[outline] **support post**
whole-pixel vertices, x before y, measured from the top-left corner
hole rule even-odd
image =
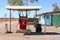
[[[37,16],[37,10],[35,10],[35,19]]]
[[[28,0],[25,1],[26,5],[27,7],[28,5]],[[27,16],[28,11],[26,9],[26,19],[28,15]]]
[[[11,9],[10,12],[10,31],[6,32],[8,33],[12,33],[11,30]]]
[[[28,18],[27,9],[26,11],[26,18]]]
[[[46,23],[44,26],[44,34],[46,34]]]
[[[10,11],[10,33],[11,31],[11,9]]]
[[[44,22],[45,20],[44,29],[44,34],[46,34],[46,22],[45,18],[46,19],[44,14]]]
[[[37,15],[37,9],[36,11],[36,17]]]
[[[9,27],[10,30],[6,32],[8,33],[12,33],[11,30],[11,9],[10,11],[10,29]],[[6,26],[7,26],[7,25],[6,24]]]

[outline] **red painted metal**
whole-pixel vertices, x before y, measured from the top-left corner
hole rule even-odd
[[[27,18],[20,18],[20,29],[26,29],[27,23]]]

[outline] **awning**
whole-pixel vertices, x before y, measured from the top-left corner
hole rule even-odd
[[[43,7],[33,6],[6,6],[6,9],[9,10],[15,10],[26,11],[26,10],[29,11],[35,10],[39,10]]]

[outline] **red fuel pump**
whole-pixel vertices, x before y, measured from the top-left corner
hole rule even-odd
[[[27,18],[20,18],[20,29],[26,29],[27,23]]]

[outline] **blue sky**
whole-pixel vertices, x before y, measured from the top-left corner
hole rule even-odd
[[[37,2],[33,2],[35,3],[28,2],[28,5],[31,6],[41,6],[42,8],[43,9],[39,10],[38,14],[43,13],[48,11],[52,11],[53,9],[52,5],[53,3],[57,3],[57,4],[60,8],[60,0],[40,0]],[[6,7],[8,5],[8,1],[7,3],[8,0],[0,0],[0,19],[2,16],[3,18],[6,13],[8,18],[9,16],[9,11],[5,9],[5,5]],[[18,17],[18,13],[16,12],[15,12],[11,14],[15,17]],[[33,12],[30,13],[29,17],[33,17],[34,14],[35,13]],[[32,15],[31,13],[32,13],[33,13]]]

